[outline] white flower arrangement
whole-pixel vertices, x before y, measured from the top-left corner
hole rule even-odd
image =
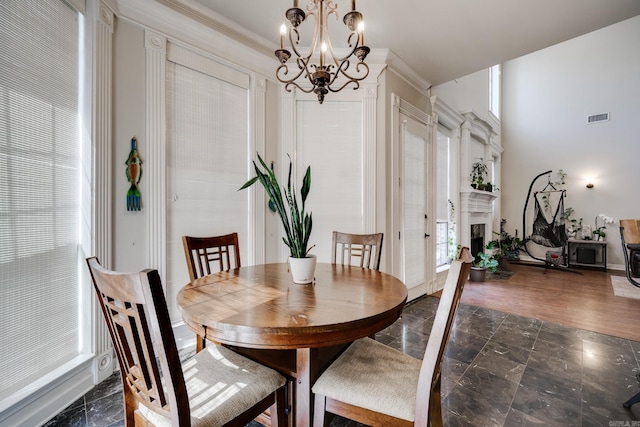
[[[597,236],[597,240],[604,239],[606,235],[603,229],[609,224],[614,224],[615,222],[614,218],[607,216],[604,214],[600,214],[595,217],[595,224],[596,228],[593,232],[593,235]],[[600,219],[603,223],[602,227],[598,225]]]

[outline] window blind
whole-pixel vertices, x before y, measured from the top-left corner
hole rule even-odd
[[[449,169],[449,144],[450,138],[446,135],[439,131],[438,130],[437,137],[437,216],[437,220],[442,221],[447,221],[449,217],[449,178],[450,174]]]
[[[425,282],[425,225],[424,217],[426,210],[425,189],[427,184],[426,179],[426,139],[415,133],[407,126],[404,131],[404,161],[403,186],[404,204],[403,221],[404,259],[405,285],[410,288]]]
[[[309,244],[315,245],[311,253],[316,254],[319,262],[330,262],[332,230],[351,233],[364,233],[363,224],[364,220],[363,201],[364,182],[363,169],[363,141],[362,102],[326,101],[321,106],[316,100],[296,102],[296,142],[297,176],[295,180],[296,191],[299,197],[302,178],[307,166],[311,166],[311,189],[306,205],[313,215],[313,226]],[[282,170],[285,175],[288,170],[288,162]],[[295,153],[289,153],[293,159]],[[285,186],[287,181],[281,180]]]
[[[78,310],[79,298],[78,291],[79,169],[80,144],[78,114],[79,15],[60,0],[0,1],[0,373],[0,401],[79,354]]]
[[[436,208],[437,215],[436,252],[436,266],[444,265],[447,261],[448,253],[448,225],[450,208],[449,203],[449,144],[450,138],[438,129],[437,138],[437,179]]]
[[[248,191],[238,191],[249,175],[249,152],[249,133],[248,88],[243,85],[239,86],[222,78],[216,70],[219,66],[207,69],[202,65],[194,66],[167,62],[167,162],[168,166],[167,237],[167,299],[172,319],[176,321],[181,319],[180,311],[176,304],[177,292],[190,280],[181,239],[183,235],[200,236],[211,236],[238,232],[243,265],[248,258],[248,226],[249,222]],[[233,71],[227,69],[226,73],[233,75]]]

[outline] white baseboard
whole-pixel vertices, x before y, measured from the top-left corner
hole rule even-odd
[[[7,406],[2,408],[0,415],[0,427],[31,427],[43,425],[94,387],[92,363],[94,358],[90,355],[80,357],[84,360],[76,360],[77,366],[62,374],[57,376],[39,387],[17,393],[15,400]],[[43,378],[42,383],[47,380]]]
[[[108,378],[113,373],[117,366],[117,364],[114,358],[114,351],[112,347],[110,349],[95,357],[92,366],[93,376],[93,380],[94,384],[98,384]]]
[[[44,378],[31,388],[20,392],[10,399],[1,402],[5,405],[0,406],[0,427],[31,427],[43,425],[93,388],[97,384],[109,377],[117,368],[117,361],[114,357],[113,350],[109,350],[97,356],[85,355],[76,361],[73,367],[61,368],[61,371],[68,370],[58,375],[52,374],[50,379]],[[176,322],[173,327],[178,350],[195,346],[195,334],[182,322]]]
[[[407,302],[413,301],[413,300],[418,298],[426,294],[426,286],[424,285],[419,285],[408,289],[408,293]]]

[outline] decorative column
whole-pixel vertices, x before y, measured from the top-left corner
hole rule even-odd
[[[493,185],[499,188],[502,186],[501,179],[501,160],[502,148],[496,143],[496,134],[492,133],[490,137],[490,146],[492,147],[493,169],[494,180]],[[502,197],[497,197],[493,206],[494,211],[493,214],[493,230],[499,232],[502,215],[501,214]]]
[[[460,211],[460,219],[458,233],[459,243],[463,246],[470,246],[471,237],[470,234],[470,213],[468,205],[469,199],[468,191],[471,189],[469,175],[470,171],[469,169],[471,164],[470,160],[471,130],[471,124],[467,119],[461,124],[460,145],[460,168],[459,166],[461,187],[460,192],[461,195],[459,213]]]
[[[266,201],[265,192],[253,190],[251,194],[249,210],[250,214],[248,236],[249,234],[250,246],[254,250],[249,252],[249,265],[260,264],[264,263],[266,259],[265,250],[265,226],[264,222]],[[266,145],[265,127],[266,121],[266,80],[253,74],[251,89],[253,112],[252,146],[250,150],[251,156],[256,152],[265,153]],[[262,225],[258,224],[262,221]]]
[[[147,235],[147,265],[151,268],[158,270],[164,287],[166,287],[166,183],[165,179],[166,161],[166,94],[165,90],[166,82],[166,46],[167,42],[165,36],[150,30],[145,30],[146,88],[146,99],[145,103],[146,117],[146,147],[145,174],[147,178],[148,192],[147,202],[143,208],[146,212],[148,228]]]
[[[376,231],[377,211],[376,203],[377,161],[377,144],[376,133],[377,129],[376,112],[377,97],[378,93],[377,88],[377,84],[364,84],[363,89],[363,164],[363,182],[366,183],[363,189],[363,229],[365,233],[372,233]]]
[[[102,1],[97,4],[94,34],[94,71],[93,136],[96,163],[94,172],[95,198],[94,213],[95,229],[95,242],[94,253],[105,268],[112,268],[112,203],[113,199],[112,178],[113,174],[112,155],[112,90],[113,80],[112,69],[114,12]],[[110,376],[114,369],[113,348],[110,336],[96,299],[91,295],[94,331],[94,351],[96,355],[93,364],[93,380],[96,385]]]

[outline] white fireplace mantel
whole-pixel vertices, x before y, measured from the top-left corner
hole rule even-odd
[[[461,191],[461,205],[462,207],[461,212],[476,213],[493,213],[493,202],[497,197],[493,192],[472,189],[467,191]]]
[[[494,209],[493,202],[498,198],[495,194],[491,192],[472,189],[460,191],[461,202],[459,239],[460,243],[464,246],[470,247],[471,241],[471,225],[478,224],[485,224],[485,236],[490,241],[493,234],[493,213]]]

